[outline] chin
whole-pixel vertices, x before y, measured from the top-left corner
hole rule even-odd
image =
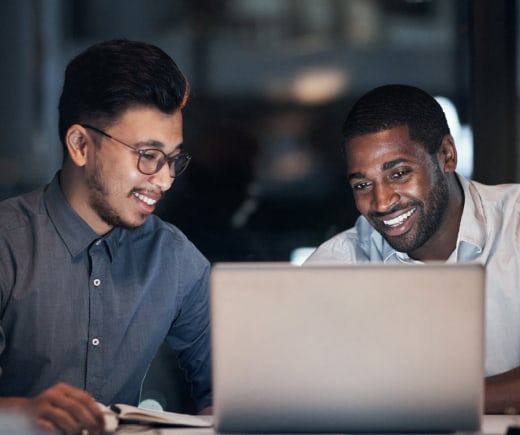
[[[129,230],[138,228],[144,224],[147,218],[147,216],[143,216],[141,219],[127,220],[120,219],[114,226],[120,227],[125,229],[129,229]]]
[[[406,238],[389,238],[385,237],[386,241],[389,243],[392,248],[400,252],[408,253],[418,248],[414,245],[416,245],[415,240],[409,240]]]

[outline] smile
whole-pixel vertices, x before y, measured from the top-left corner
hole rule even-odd
[[[149,205],[155,205],[157,202],[157,200],[151,198],[140,193],[136,192],[134,192],[133,195],[141,201]]]
[[[397,226],[401,224],[408,219],[411,215],[415,213],[416,209],[415,207],[407,212],[400,215],[392,219],[388,220],[383,220],[384,224],[388,226],[393,227]]]

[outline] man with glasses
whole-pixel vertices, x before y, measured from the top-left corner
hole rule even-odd
[[[152,215],[157,203],[187,167],[191,156],[182,150],[182,111],[189,93],[188,82],[170,57],[156,46],[125,40],[112,40],[92,46],[72,60],[67,68],[59,106],[59,131],[64,153],[62,168],[48,185],[42,189],[0,202],[0,405],[28,411],[40,427],[71,433],[103,433],[103,419],[96,402],[138,404],[142,381],[157,350],[164,340],[175,350],[192,383],[194,398],[200,412],[210,412],[211,396],[208,296],[209,262],[177,228]]]

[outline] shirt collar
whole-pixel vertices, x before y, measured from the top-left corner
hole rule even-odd
[[[76,256],[85,250],[94,242],[101,238],[72,208],[66,199],[60,186],[59,171],[47,187],[44,194],[44,199],[48,214],[57,232],[72,256]],[[124,230],[120,228],[115,228],[102,238],[105,242],[112,261],[114,257],[121,237],[123,237]]]
[[[484,211],[479,194],[468,180],[457,173],[458,178],[463,190],[464,196],[464,206],[460,224],[457,245],[457,261],[466,261],[475,259],[483,250],[486,238],[485,222],[486,220]]]

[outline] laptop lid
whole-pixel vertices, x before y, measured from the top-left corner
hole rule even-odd
[[[220,263],[213,267],[211,277],[212,351],[215,428],[219,432],[407,432],[479,430],[483,408],[484,360],[484,269],[480,265],[458,264],[397,265],[377,264],[292,266],[288,263]]]

